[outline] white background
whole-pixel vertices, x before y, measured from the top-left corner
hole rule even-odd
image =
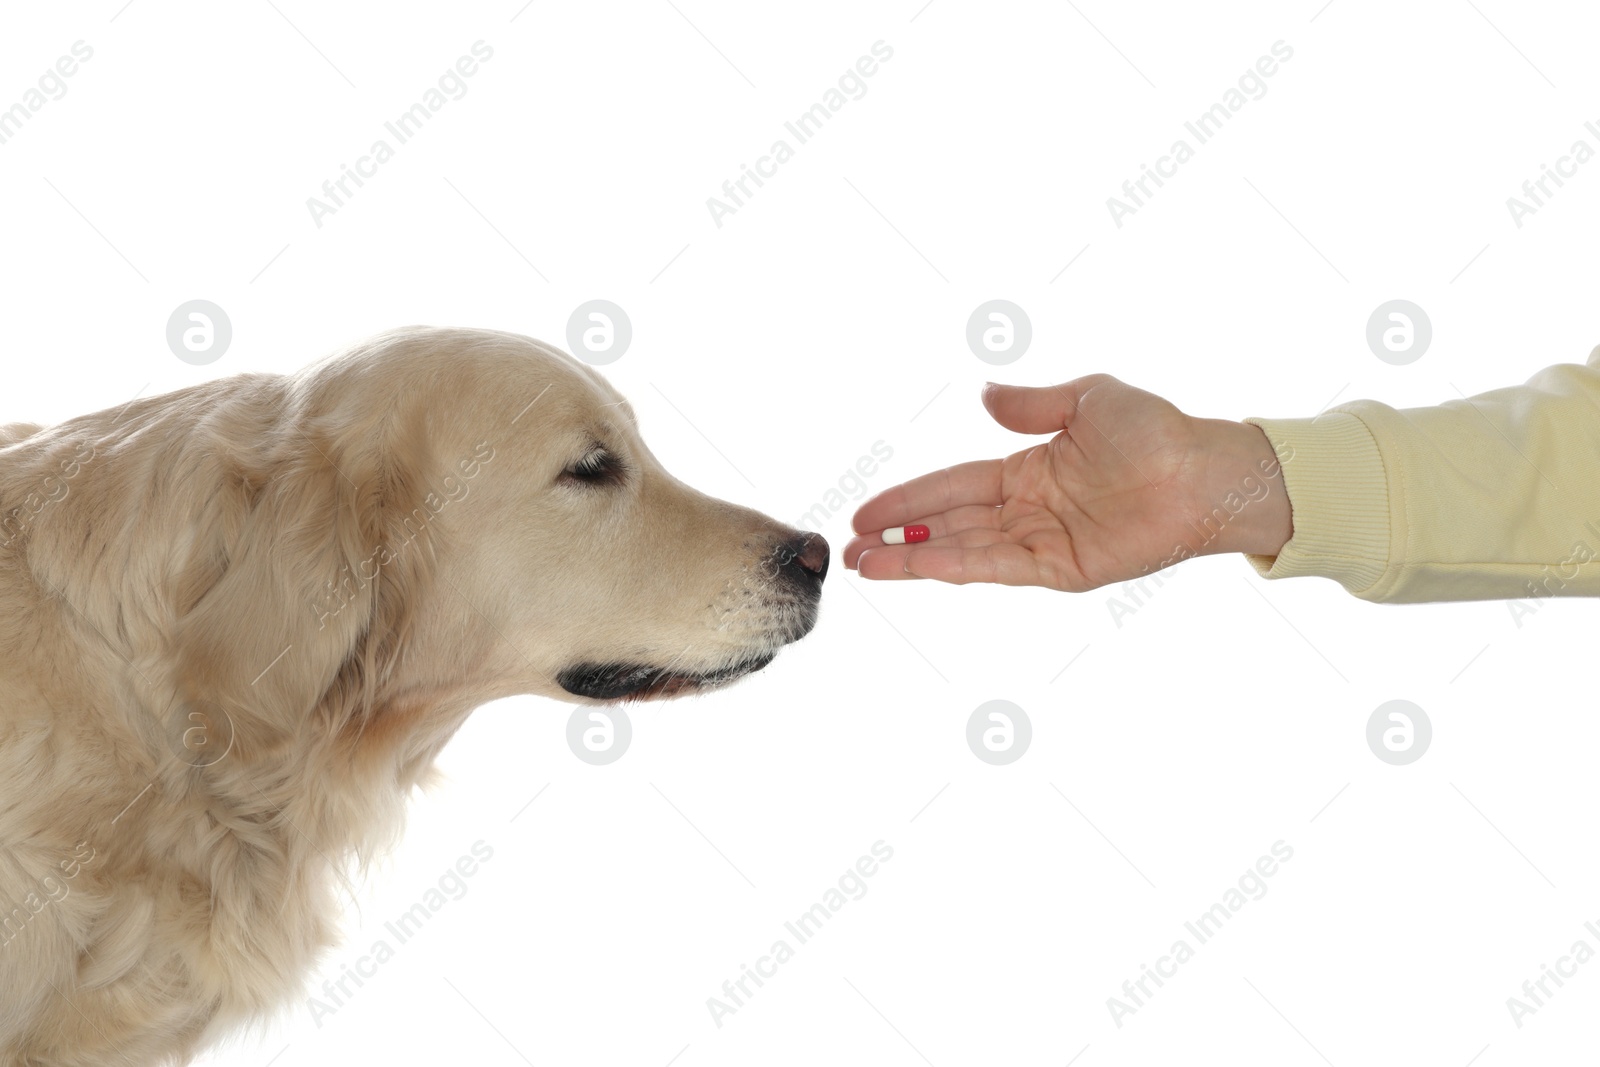
[[[633,346],[605,372],[634,402],[653,450],[690,484],[794,521],[880,440],[894,450],[869,488],[1022,444],[987,421],[976,395],[985,378],[1041,384],[1106,370],[1208,417],[1301,416],[1358,396],[1418,406],[1521,381],[1548,363],[1582,360],[1596,341],[1598,160],[1517,228],[1505,202],[1600,119],[1595,15],[1583,5],[1349,0],[1191,5],[905,3],[762,5],[715,2],[368,4],[98,0],[9,11],[0,43],[0,106],[10,106],[78,39],[94,56],[0,151],[6,375],[0,419],[54,420],[236,371],[289,371],[374,331],[413,322],[497,327],[565,344],[566,318],[583,300],[608,298],[632,317]],[[1236,556],[1185,563],[1119,627],[1106,602],[1124,594],[862,583],[835,561],[817,631],[762,673],[718,695],[633,710],[633,747],[605,768],[580,763],[563,741],[569,706],[521,698],[479,710],[443,756],[447,787],[417,801],[405,845],[362,889],[314,987],[353,963],[479,839],[494,856],[394,959],[319,1026],[305,1003],[206,1061],[239,1065],[449,1061],[492,1064],[1142,1064],[1216,1059],[1259,1064],[1553,1064],[1591,1055],[1600,963],[1589,964],[1519,1029],[1505,1003],[1600,919],[1591,603],[1545,602],[1518,626],[1505,603],[1391,607],[1361,603],[1327,580],[1264,583]],[[480,38],[495,54],[427,127],[319,229],[305,205]],[[895,854],[814,940],[719,1028],[705,1005],[880,838]],[[1281,39],[1294,57],[1152,200],[1117,228],[1105,203]],[[1106,1004],[1280,839],[1295,851],[1254,900],[1119,1029]],[[716,227],[705,203],[881,39],[894,56],[743,208]],[[1394,297],[1418,302],[1433,319],[1433,347],[1408,367],[1381,363],[1363,340],[1368,314]],[[1018,362],[990,368],[966,348],[967,315],[997,296],[1027,309],[1035,338]],[[995,697],[1026,708],[1035,737],[1018,763],[992,768],[966,748],[967,716]],[[1366,748],[1367,717],[1395,697],[1425,708],[1435,737],[1421,761],[1393,768]],[[217,363],[190,367],[166,348],[167,316],[195,297],[226,309],[235,338]],[[842,545],[854,501],[825,530]]]

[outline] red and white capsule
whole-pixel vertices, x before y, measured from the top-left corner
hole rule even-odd
[[[892,545],[923,542],[930,538],[930,528],[926,525],[916,524],[907,526],[885,529],[882,533],[883,544]]]

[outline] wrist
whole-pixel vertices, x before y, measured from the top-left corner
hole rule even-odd
[[[1202,550],[1203,554],[1238,552],[1275,557],[1293,534],[1293,516],[1276,451],[1262,430],[1253,424],[1216,419],[1198,420],[1204,458],[1203,495],[1200,504],[1216,534]]]

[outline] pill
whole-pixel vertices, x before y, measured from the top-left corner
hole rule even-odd
[[[883,544],[890,545],[921,542],[928,540],[930,533],[929,526],[918,524],[901,527],[885,529],[882,533]]]

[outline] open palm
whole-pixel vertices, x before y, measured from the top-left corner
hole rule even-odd
[[[1186,556],[1238,546],[1242,530],[1211,540],[1201,522],[1250,467],[1250,456],[1273,453],[1253,426],[1192,418],[1164,399],[1098,373],[1055,387],[990,386],[984,392],[984,404],[998,423],[1018,433],[1055,433],[1054,438],[1000,459],[971,462],[930,473],[883,492],[862,505],[852,520],[857,535],[845,548],[844,562],[868,579],[929,578],[952,583],[989,582],[1082,591],[1143,575]],[[930,538],[924,543],[885,546],[880,531],[914,522],[929,526]]]

